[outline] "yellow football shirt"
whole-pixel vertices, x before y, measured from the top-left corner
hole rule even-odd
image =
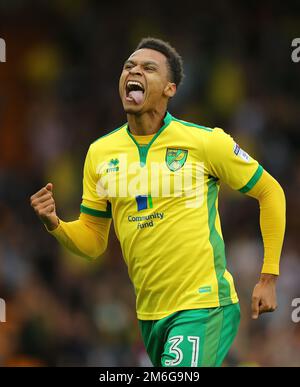
[[[238,302],[237,296],[231,274],[226,269],[225,250],[218,211],[218,194],[221,181],[242,192],[247,192],[254,186],[264,171],[261,166],[235,143],[232,137],[219,128],[212,129],[177,119],[167,112],[162,126],[147,145],[139,145],[126,124],[95,141],[89,148],[84,167],[82,212],[96,216],[113,218],[114,225],[135,291],[138,318],[142,320],[160,319],[176,311],[188,309],[216,307]]]

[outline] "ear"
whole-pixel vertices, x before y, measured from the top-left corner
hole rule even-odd
[[[164,91],[164,95],[168,97],[169,98],[171,98],[176,94],[177,88],[175,83],[168,82],[168,83],[165,88]]]

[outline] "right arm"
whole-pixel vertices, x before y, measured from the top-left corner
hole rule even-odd
[[[36,213],[44,224],[49,233],[51,234],[66,248],[77,255],[90,259],[94,259],[103,254],[106,249],[108,240],[108,236],[111,222],[111,218],[103,218],[81,213],[78,220],[71,222],[65,222],[59,219],[56,214],[55,205],[52,190],[52,184],[48,183],[47,185],[31,197],[31,205],[34,209]]]

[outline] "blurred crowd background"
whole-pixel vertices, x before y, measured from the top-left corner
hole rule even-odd
[[[88,262],[63,250],[38,220],[29,204],[29,197],[48,182],[53,182],[58,214],[64,221],[78,218],[82,189],[82,171],[85,155],[91,142],[124,123],[126,119],[118,95],[118,80],[124,60],[130,55],[142,37],[153,36],[168,40],[183,55],[186,78],[169,110],[176,117],[211,127],[218,126],[226,130],[282,184],[287,197],[287,231],[282,255],[281,274],[278,284],[279,309],[275,313],[261,316],[257,322],[250,319],[251,292],[259,277],[263,256],[263,247],[260,234],[258,202],[224,187],[220,196],[220,210],[229,268],[234,276],[241,302],[242,320],[238,336],[224,365],[229,366],[300,366],[300,324],[292,321],[292,299],[300,297],[300,202],[299,198],[300,186],[300,64],[291,61],[291,41],[300,35],[300,5],[293,2],[266,1],[260,2],[214,1],[202,6],[202,2],[150,2],[126,3],[79,0],[28,1],[22,0],[0,0],[0,37],[6,40],[7,63],[0,63],[0,296],[6,301],[7,323],[0,323],[0,365],[93,366],[141,366],[150,364],[142,344],[136,320],[134,295],[116,237],[112,229],[108,250],[98,261]]]

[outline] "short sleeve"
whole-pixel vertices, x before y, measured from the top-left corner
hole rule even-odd
[[[82,202],[80,208],[81,212],[86,214],[95,216],[100,217],[111,218],[111,206],[108,200],[107,196],[101,196],[101,194],[97,188],[97,184],[99,184],[99,177],[96,172],[96,169],[93,162],[93,153],[92,148],[90,145],[85,161],[84,165],[83,184],[83,189]]]
[[[241,192],[245,193],[252,189],[263,173],[263,169],[261,165],[243,150],[240,147],[233,139],[230,135],[226,133],[220,128],[215,128],[210,134],[206,144],[206,154],[209,170],[211,174],[227,184],[232,188]]]

